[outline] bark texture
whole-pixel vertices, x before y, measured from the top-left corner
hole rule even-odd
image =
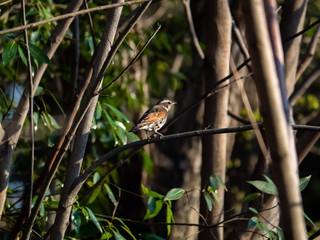
[[[287,96],[282,96],[283,92],[280,88],[281,75],[278,76],[276,64],[283,64],[280,59],[276,59],[280,62],[275,62],[276,53],[269,38],[274,36],[280,33],[276,28],[274,33],[269,35],[263,1],[257,0],[243,1],[243,8],[247,30],[246,33],[249,49],[252,60],[255,78],[256,83],[266,130],[267,144],[269,145],[272,159],[272,172],[278,189],[280,200],[281,216],[282,226],[286,239],[306,239],[306,232],[302,206],[302,202],[299,187],[299,179],[296,153],[293,136],[288,119],[288,102],[283,101]]]
[[[212,88],[215,83],[229,74],[229,63],[231,47],[231,17],[227,1],[206,1],[205,13],[206,19],[206,44],[205,79],[205,87],[206,91]],[[207,136],[202,138],[202,155],[201,178],[201,190],[205,189],[208,185],[210,176],[214,176],[218,173],[224,182],[225,180],[227,149],[227,134]],[[225,88],[212,96],[206,99],[205,104],[203,128],[220,128],[227,127],[229,123],[227,112],[228,105],[229,89]],[[209,211],[203,196],[201,197],[200,206],[200,213],[205,219],[200,218],[200,223],[207,224],[215,224],[223,221],[224,217],[223,213],[224,209],[223,205],[224,199],[224,189],[220,187],[217,193],[221,201],[221,205],[216,203],[212,211]],[[223,239],[223,228],[219,227],[214,229],[200,229],[199,239],[210,239],[214,236],[215,239]]]

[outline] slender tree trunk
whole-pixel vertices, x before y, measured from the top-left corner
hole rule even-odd
[[[90,131],[93,117],[98,99],[97,95],[92,102],[88,111],[87,112],[80,125],[74,142],[71,160],[68,166],[68,175],[67,175],[60,203],[60,207],[49,239],[62,239],[69,224],[70,215],[72,210],[72,206],[74,202],[74,196],[69,194],[70,189],[75,178],[78,177],[82,162],[84,156],[88,138]],[[105,31],[98,48],[97,56],[91,82],[95,82],[101,69],[103,64],[106,59],[111,48],[111,44],[114,40],[122,10],[122,6],[117,8],[112,9],[110,14],[108,16],[108,20],[106,24]],[[115,3],[123,2],[125,0],[119,0]]]
[[[216,82],[229,74],[229,64],[231,45],[231,18],[229,10],[228,2],[222,0],[210,1],[206,1],[206,47],[205,78],[205,89],[210,89]],[[205,189],[208,185],[210,176],[214,176],[218,173],[224,182],[225,178],[227,149],[227,134],[207,136],[202,138],[202,156],[201,179],[201,190]],[[204,123],[204,128],[223,128],[228,126],[229,122],[227,112],[229,89],[225,88],[207,99],[205,102]],[[221,202],[221,206],[216,202],[212,211],[209,211],[203,196],[201,197],[200,208],[200,213],[205,219],[200,218],[200,223],[209,225],[218,223],[223,221],[224,217],[223,213],[224,209],[224,188],[219,188],[217,194]],[[223,239],[223,228],[219,227],[211,230],[206,228],[200,229],[199,239],[213,239]]]
[[[279,50],[281,46],[280,36],[280,32],[276,24],[272,26],[273,31],[269,33],[265,13],[264,2],[259,0],[243,1],[243,8],[246,26],[246,34],[250,53],[252,60],[256,84],[260,101],[262,115],[263,113],[266,132],[267,142],[270,148],[272,163],[272,171],[278,190],[280,200],[281,220],[283,229],[286,239],[306,239],[306,232],[302,206],[302,202],[299,187],[299,181],[296,152],[294,144],[294,139],[289,120],[289,103],[285,100],[287,96],[282,95],[286,92],[279,88],[284,87],[284,75],[283,70],[284,61]],[[275,21],[269,17],[268,21]]]

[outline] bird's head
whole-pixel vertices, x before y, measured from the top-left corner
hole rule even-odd
[[[175,102],[174,102],[166,98],[165,98],[161,100],[156,104],[158,105],[162,105],[166,108],[167,112],[171,107],[172,106],[177,103]]]

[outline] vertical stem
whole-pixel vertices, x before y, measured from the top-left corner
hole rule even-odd
[[[29,173],[30,177],[29,182],[29,190],[27,202],[28,204],[28,216],[30,216],[32,204],[33,181],[34,156],[34,131],[33,110],[33,87],[32,70],[30,53],[28,41],[28,36],[27,29],[25,29],[24,32],[24,38],[26,50],[27,60],[28,73],[29,85],[29,107],[30,129],[30,133],[31,153],[30,166]],[[22,17],[23,25],[26,25],[25,0],[21,0],[21,5]]]

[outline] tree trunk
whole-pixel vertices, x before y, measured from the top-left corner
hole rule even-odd
[[[216,82],[229,74],[229,64],[231,45],[231,18],[227,1],[216,0],[218,1],[206,1],[206,43],[205,82],[205,90],[211,89]],[[201,179],[201,190],[205,189],[208,185],[210,176],[214,176],[218,173],[224,182],[225,181],[227,146],[227,134],[207,136],[202,137],[202,156]],[[204,122],[204,128],[221,128],[228,127],[229,122],[227,113],[229,90],[230,89],[226,88],[206,99],[205,103]],[[203,196],[201,197],[200,206],[200,213],[205,219],[200,218],[200,223],[209,225],[218,223],[223,221],[224,217],[223,213],[224,209],[224,189],[220,187],[217,194],[221,202],[220,206],[216,201],[212,212],[209,211]],[[219,227],[211,230],[207,228],[200,229],[199,239],[210,239],[214,236],[215,239],[223,239],[223,228]]]
[[[286,239],[306,239],[306,232],[302,206],[302,202],[299,187],[299,181],[296,152],[294,144],[294,139],[289,120],[289,111],[288,102],[283,100],[288,97],[283,95],[284,91],[279,88],[284,86],[283,69],[284,60],[279,51],[279,46],[280,32],[277,24],[273,25],[273,30],[269,35],[265,12],[264,2],[259,0],[243,1],[243,8],[246,26],[246,33],[250,54],[252,58],[255,79],[261,106],[261,111],[264,117],[267,143],[270,148],[272,163],[272,174],[275,178],[280,200],[281,220],[284,233]]]

